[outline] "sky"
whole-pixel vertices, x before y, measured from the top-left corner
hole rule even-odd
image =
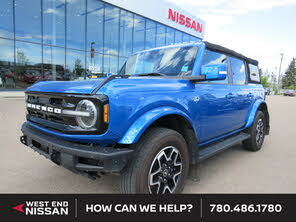
[[[283,53],[283,62],[281,74],[285,72],[293,57],[296,57],[296,0],[169,0],[197,17],[205,20],[206,24],[204,40],[227,47],[247,56],[258,60],[261,68],[266,72],[278,74],[280,65],[281,53]]]

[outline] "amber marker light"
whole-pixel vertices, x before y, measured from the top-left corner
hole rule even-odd
[[[105,123],[108,123],[109,121],[109,106],[107,103],[105,106],[104,104],[103,113],[103,118]]]

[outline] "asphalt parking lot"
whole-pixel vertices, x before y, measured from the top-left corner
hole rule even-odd
[[[185,188],[184,193],[296,193],[296,109],[296,98],[277,96],[269,96],[267,100],[269,107],[271,118],[271,134],[266,138],[264,146],[262,150],[256,153],[244,151],[240,145],[238,145],[202,163],[199,168],[198,182],[188,179]],[[72,173],[52,163],[31,150],[20,144],[19,139],[21,134],[20,127],[25,118],[24,99],[20,98],[0,98],[0,189],[0,193],[119,193],[118,185],[119,177],[115,175],[109,175],[95,181],[89,179]]]

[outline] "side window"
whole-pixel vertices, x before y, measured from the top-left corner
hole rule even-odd
[[[251,82],[255,82],[258,83],[262,82],[260,80],[260,76],[258,67],[254,65],[250,64],[249,63],[250,76],[250,78],[249,76]]]
[[[246,84],[246,71],[244,61],[233,57],[230,57],[230,59],[232,71],[233,84],[239,85],[243,85]]]
[[[226,64],[228,63],[227,56],[221,53],[208,50],[207,48],[204,53],[204,54],[201,66],[203,66],[215,64],[222,64],[220,63]],[[228,75],[227,78],[225,80],[209,81],[212,83],[228,83]]]

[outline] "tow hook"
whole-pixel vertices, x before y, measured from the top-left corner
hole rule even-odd
[[[27,146],[27,137],[25,136],[21,136],[20,138],[20,142],[25,145]]]

